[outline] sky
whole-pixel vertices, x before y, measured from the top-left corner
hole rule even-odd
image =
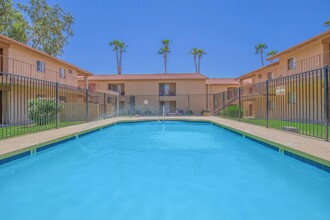
[[[168,73],[183,73],[194,72],[195,68],[192,55],[187,54],[192,47],[203,48],[207,53],[201,60],[201,73],[209,77],[237,77],[260,67],[261,63],[259,55],[255,55],[255,46],[259,43],[266,43],[269,49],[281,51],[327,30],[323,25],[330,15],[330,0],[279,0],[275,1],[261,0],[140,0],[95,0],[91,1],[83,0],[78,1],[68,0],[47,0],[50,5],[58,4],[66,11],[71,13],[75,19],[73,27],[74,35],[64,49],[65,54],[60,58],[95,74],[111,74],[116,73],[116,64],[115,55],[108,43],[112,40],[117,39],[123,41],[128,45],[127,52],[123,55],[122,66],[122,74],[151,73],[164,73],[163,57],[157,54],[163,39],[171,39],[171,52],[168,56]],[[13,2],[26,2],[26,0]]]

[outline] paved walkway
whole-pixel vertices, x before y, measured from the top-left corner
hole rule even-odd
[[[267,129],[264,127],[259,126],[216,117],[201,117],[167,117],[166,119],[184,120],[182,119],[199,121],[204,120],[220,124],[234,129],[239,130],[251,135],[274,142],[300,152],[307,154],[325,161],[330,165],[330,143],[324,141],[279,130],[271,129]],[[32,149],[36,146],[51,142],[57,139],[62,139],[69,136],[73,136],[77,134],[113,123],[124,121],[155,120],[162,120],[158,117],[117,117],[78,125],[35,133],[27,135],[7,139],[0,141],[0,158],[2,158],[24,151],[28,149]]]

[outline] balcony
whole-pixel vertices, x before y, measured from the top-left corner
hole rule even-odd
[[[109,90],[119,93],[120,96],[124,96],[125,94],[125,89],[124,89],[125,87],[123,83],[121,84],[108,84],[108,90]]]
[[[170,83],[172,84],[159,84],[159,96],[176,96],[176,84],[174,83]]]
[[[61,84],[68,85],[76,87],[78,86],[78,80],[77,75],[73,73],[69,73],[69,69],[65,73],[46,68],[43,68],[43,71],[37,71],[41,69],[39,68],[35,65],[20,60],[14,59],[4,56],[0,56],[0,72],[3,73],[7,73],[31,78],[36,79],[52,82],[57,82]]]
[[[287,61],[283,60],[284,66],[283,64],[274,70],[273,69],[274,78],[278,78],[282,77],[301,73],[306,72],[317,69],[322,68],[326,65],[330,65],[330,51],[328,51],[317,55],[303,59],[299,60],[291,60],[292,58],[288,60]]]

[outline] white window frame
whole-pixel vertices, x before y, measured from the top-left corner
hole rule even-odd
[[[63,68],[59,68],[59,77],[61,78],[65,78],[65,69]]]
[[[295,57],[292,57],[288,59],[287,62],[287,66],[288,70],[291,70],[296,69],[296,61]],[[292,65],[291,62],[290,61],[292,61]]]
[[[45,66],[46,66],[45,62],[38,60],[37,61],[37,70],[38,72],[42,72],[45,73]]]

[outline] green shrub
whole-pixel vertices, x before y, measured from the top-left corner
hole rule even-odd
[[[56,101],[55,99],[47,98],[35,98],[33,99],[28,100],[28,118],[38,125],[45,125],[56,120]],[[63,109],[63,105],[60,101],[58,104],[58,113],[60,113]]]
[[[243,108],[238,109],[240,108],[238,106],[234,106],[235,105],[231,106],[227,106],[225,109],[221,110],[220,114],[223,116],[227,117],[238,118],[239,116],[239,111],[240,113],[241,118],[243,115]]]

